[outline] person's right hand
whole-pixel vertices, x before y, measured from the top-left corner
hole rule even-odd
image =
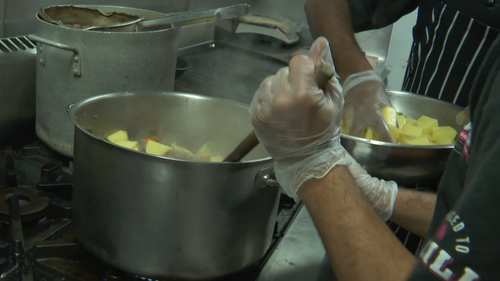
[[[366,129],[371,127],[379,141],[396,142],[382,114],[382,109],[387,106],[392,106],[381,79],[374,70],[370,70],[350,75],[343,84],[345,103],[344,108],[343,119],[350,135],[359,137],[363,137]]]

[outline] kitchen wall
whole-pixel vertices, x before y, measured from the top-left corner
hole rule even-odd
[[[412,33],[412,29],[415,24],[417,16],[417,10],[402,18],[393,25],[392,35],[389,46],[389,49],[385,64],[386,66],[391,72],[388,77],[388,89],[393,90],[401,90],[402,85],[413,40]]]
[[[306,0],[149,0],[145,1],[129,0],[35,0],[0,0],[0,38],[29,34],[34,32],[36,25],[35,14],[41,7],[64,4],[89,4],[130,6],[140,8],[153,10],[166,13],[219,7],[241,3],[247,3],[253,6],[251,11],[286,16],[307,26],[307,22],[303,7]],[[389,42],[384,43],[389,45],[389,50],[385,64],[391,72],[388,78],[388,89],[400,90],[406,67],[407,61],[412,40],[411,29],[415,22],[416,16],[416,11],[398,21],[392,28],[392,35]],[[309,30],[306,27],[301,34],[302,42],[311,41]]]

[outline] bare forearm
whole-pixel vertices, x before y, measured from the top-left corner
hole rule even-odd
[[[434,213],[437,195],[433,193],[412,190],[400,188],[398,194],[395,205],[393,215],[391,220],[400,226],[411,232],[423,237],[427,234]]]
[[[352,74],[367,70],[373,69],[358,44],[355,38],[348,3],[344,0],[307,0],[305,8],[308,21],[311,32],[314,38],[321,36],[325,37],[330,41],[332,56],[336,66],[337,71],[341,79],[344,80]]]
[[[336,167],[323,179],[306,181],[299,190],[299,194],[311,215],[323,241],[334,271],[339,281],[364,280],[406,280],[413,268],[416,262],[415,258],[407,251],[375,212],[362,192],[355,184],[346,167]]]

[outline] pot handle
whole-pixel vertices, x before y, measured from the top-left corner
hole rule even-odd
[[[72,103],[68,105],[66,109],[67,113],[69,113],[71,109],[74,105],[74,103]]]
[[[258,195],[267,193],[275,190],[280,187],[280,186],[277,180],[276,180],[274,172],[273,167],[269,167],[263,169],[258,172],[255,178],[254,183],[254,195],[258,196]]]
[[[46,45],[63,50],[73,52],[72,63],[73,61],[73,68],[72,72],[74,77],[79,77],[82,75],[81,62],[81,54],[79,50],[75,47],[73,47],[60,43],[51,40],[35,35],[28,35],[27,37],[31,40],[39,43],[37,49],[39,57],[39,63],[44,67],[46,63],[46,54],[45,45]]]

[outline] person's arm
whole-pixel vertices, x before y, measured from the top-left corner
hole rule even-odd
[[[309,212],[322,239],[336,276],[339,281],[389,280],[393,281],[404,280],[410,275],[416,263],[416,259],[400,242],[375,212],[362,192],[356,185],[346,166],[335,166],[323,179],[313,179],[306,181],[298,191],[299,195]]]
[[[314,38],[321,36],[326,37],[329,41],[334,62],[338,73],[342,81],[352,74],[358,73],[364,71],[373,69],[355,39],[352,21],[348,3],[344,0],[306,0],[305,9],[310,29]]]
[[[394,212],[391,220],[400,226],[413,233],[424,238],[428,231],[434,213],[437,195],[433,193],[421,191],[417,191],[403,188],[399,188],[398,195],[395,203]]]

